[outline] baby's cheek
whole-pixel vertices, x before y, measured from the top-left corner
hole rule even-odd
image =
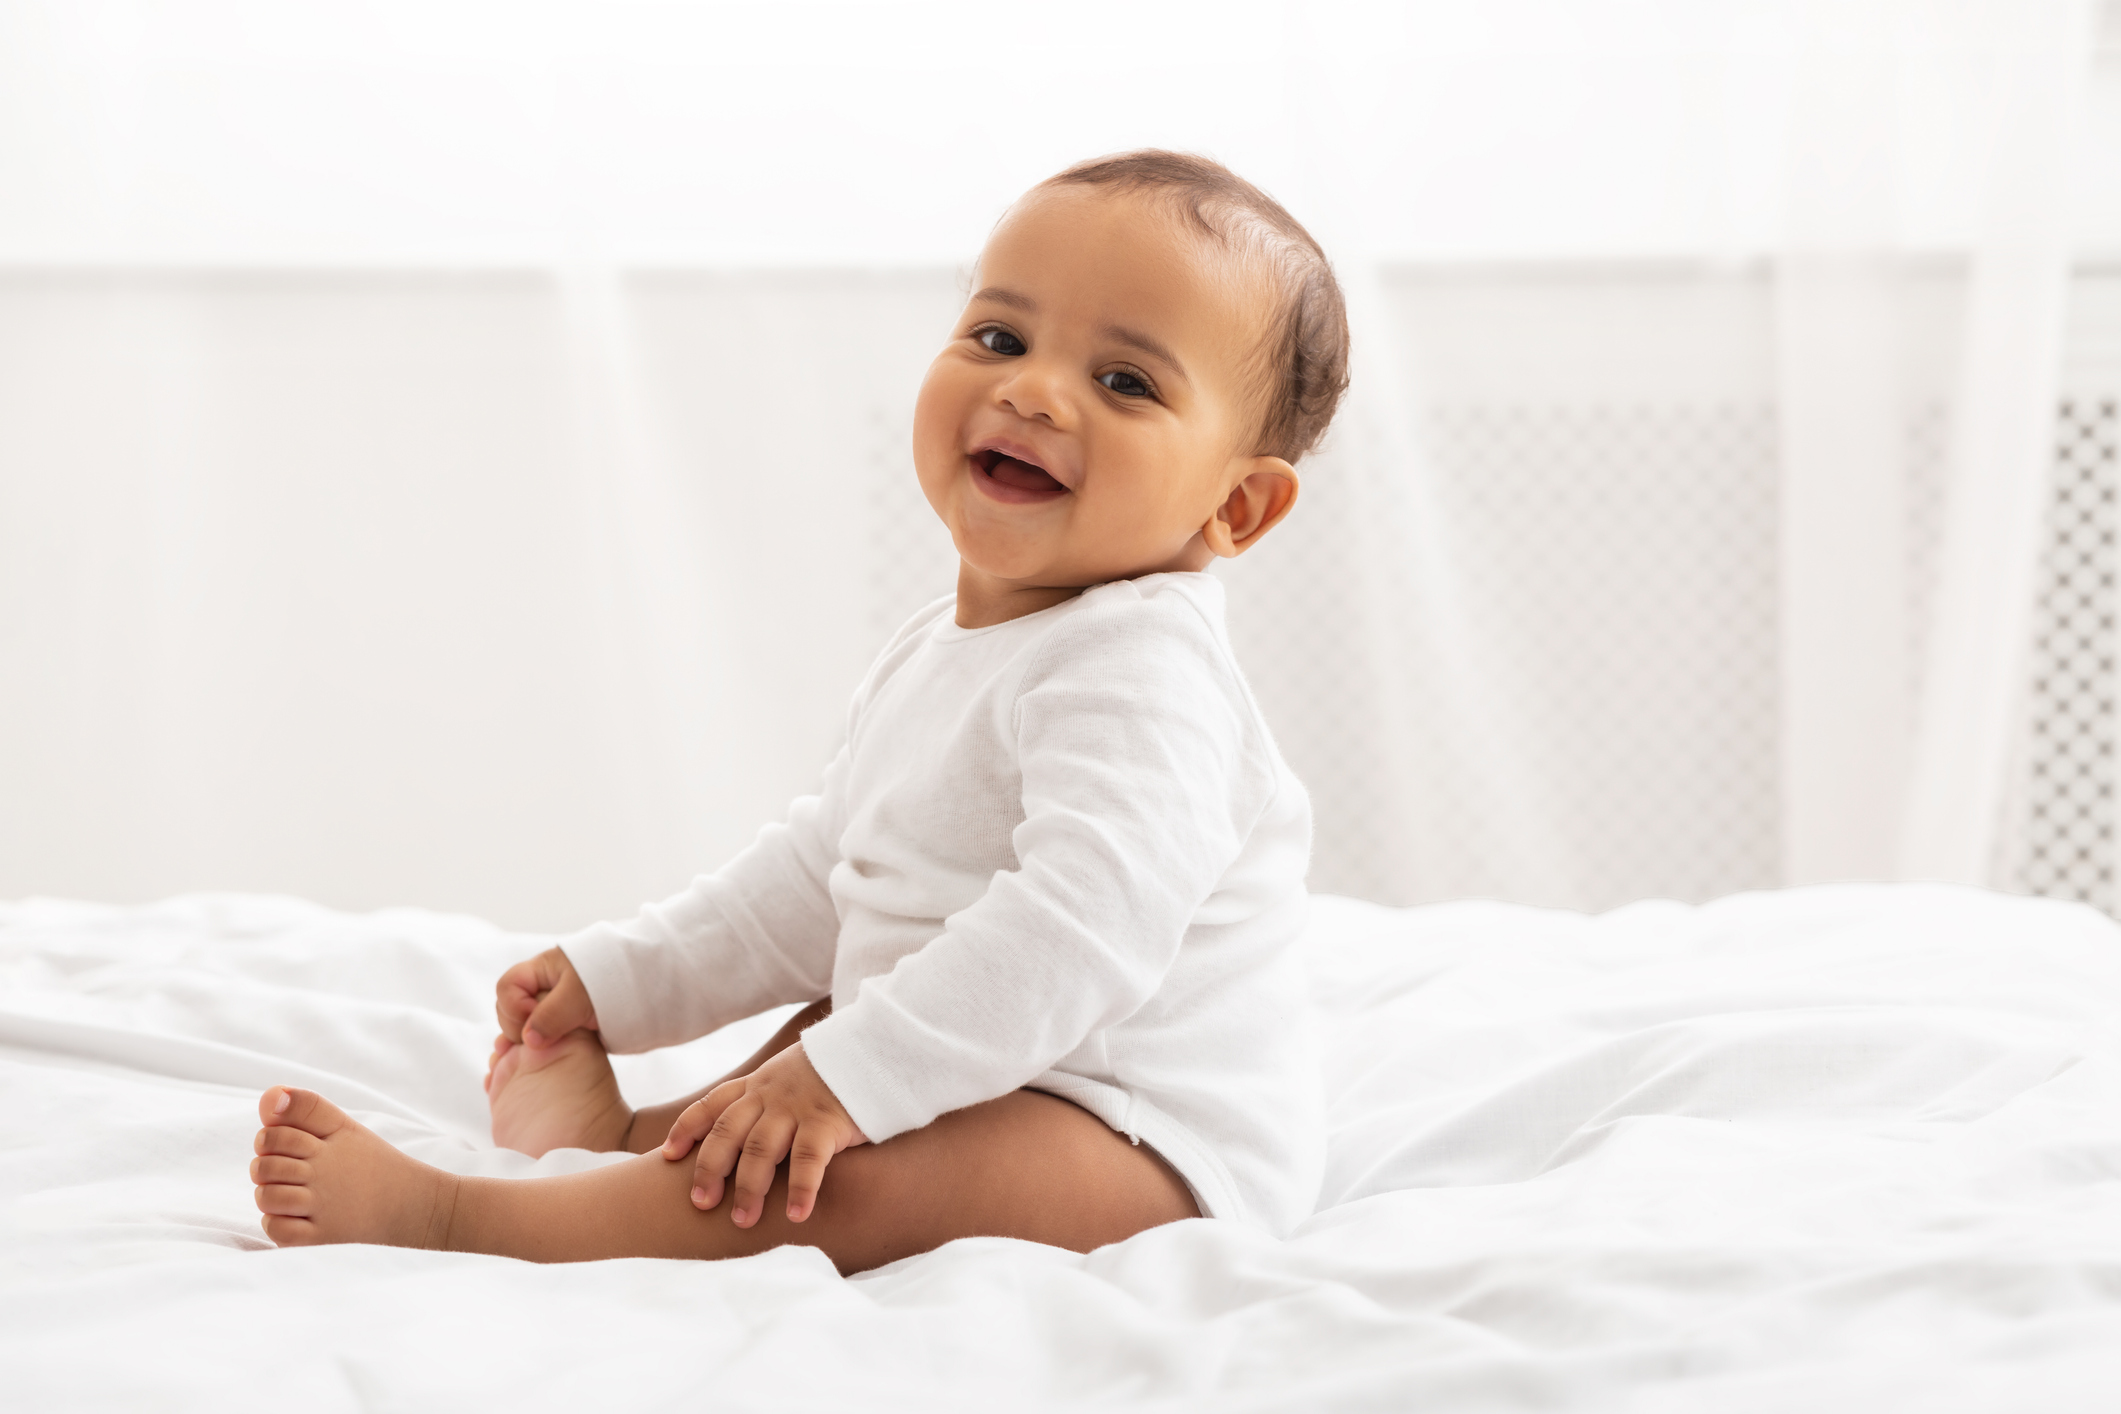
[[[977,392],[967,370],[946,353],[937,359],[924,379],[915,402],[913,425],[913,448],[917,467],[926,475],[936,461],[963,454],[959,435]]]

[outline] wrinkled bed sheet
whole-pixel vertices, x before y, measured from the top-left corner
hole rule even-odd
[[[1334,1124],[1319,1212],[1286,1242],[1205,1220],[1180,1224],[1086,1256],[1003,1240],[971,1240],[847,1281],[809,1248],[718,1264],[636,1260],[547,1268],[494,1258],[357,1247],[276,1252],[261,1239],[245,1174],[257,1092],[282,1080],[319,1088],[416,1156],[460,1172],[528,1176],[606,1161],[570,1151],[537,1162],[490,1147],[480,1091],[494,974],[539,943],[466,919],[399,910],[355,917],[280,898],[200,897],[136,909],[39,902],[0,906],[0,1393],[9,1408],[733,1408],[1047,1408],[1085,1403],[1229,1409],[2110,1410],[2121,1408],[2121,929],[2087,909],[1945,888],[1827,888],[1738,897],[1700,908],[1648,903],[1596,918],[1479,903],[1399,911],[1323,897],[1308,944]],[[636,1101],[667,1097],[734,1063],[777,1022],[769,1016],[683,1049],[622,1061],[622,1083]]]

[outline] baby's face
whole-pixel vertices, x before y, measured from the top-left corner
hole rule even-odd
[[[1164,570],[1204,568],[1214,554],[1201,533],[1236,485],[1268,460],[1252,456],[1259,378],[1249,365],[1269,320],[1271,289],[1261,275],[1211,246],[1159,203],[1094,188],[1060,187],[1033,192],[1003,220],[982,255],[976,291],[922,386],[915,417],[915,458],[924,493],[952,534],[966,570],[996,590],[1076,588]]]

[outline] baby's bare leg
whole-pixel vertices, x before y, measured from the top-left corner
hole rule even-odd
[[[967,1235],[1013,1236],[1083,1251],[1198,1213],[1184,1183],[1151,1149],[1132,1145],[1085,1111],[1054,1097],[1024,1090],[944,1116],[922,1130],[842,1152],[831,1165],[815,1211],[803,1224],[786,1221],[784,1170],[754,1227],[739,1230],[723,1207],[701,1214],[688,1201],[692,1164],[648,1155],[582,1174],[531,1180],[456,1178],[405,1156],[312,1092],[295,1091],[282,1111],[277,1088],[261,1101],[260,1160],[252,1167],[267,1233],[283,1245],[346,1241],[441,1247],[549,1262],[636,1256],[709,1258],[745,1255],[788,1243],[819,1247],[843,1274],[866,1270]]]
[[[726,1206],[701,1214],[690,1204],[691,1157],[673,1163],[653,1155],[587,1173],[540,1181],[464,1179],[447,1241],[452,1248],[548,1261],[591,1260],[617,1256],[716,1257],[747,1254],[790,1243],[820,1247],[843,1273],[866,1270],[968,1235],[1009,1236],[1085,1251],[1167,1222],[1199,1215],[1184,1184],[1153,1151],[1133,1145],[1085,1111],[1053,1096],[1024,1090],[953,1114],[887,1143],[845,1150],[832,1162],[815,1211],[800,1225],[786,1220],[785,1167],[753,1228],[740,1230],[728,1218]]]

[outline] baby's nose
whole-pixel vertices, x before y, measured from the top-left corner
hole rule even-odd
[[[1019,366],[1011,368],[1011,375],[997,390],[998,401],[1021,417],[1059,427],[1069,422],[1071,410],[1063,381],[1053,369]]]

